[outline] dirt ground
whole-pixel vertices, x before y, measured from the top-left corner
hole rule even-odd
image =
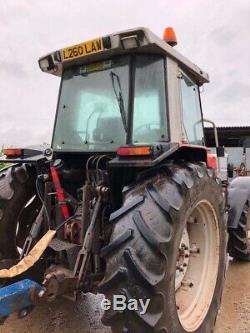
[[[0,326],[0,333],[90,333],[94,332],[99,333],[112,333],[109,329],[103,327],[100,320],[101,315],[100,302],[101,296],[95,296],[88,294],[82,296],[76,304],[63,300],[58,300],[54,303],[39,306],[27,317],[21,320],[17,320],[15,315],[11,316],[6,322],[4,326]],[[215,333],[250,333],[250,264],[246,263],[237,263],[231,262],[227,275],[226,284],[224,291],[223,302],[217,322]]]
[[[224,291],[223,299],[221,308],[217,322],[215,333],[250,333],[250,263],[238,263],[232,262],[229,267],[226,280],[226,285]]]

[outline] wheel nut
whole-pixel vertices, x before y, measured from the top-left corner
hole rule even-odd
[[[183,287],[188,287],[192,288],[194,285],[191,281],[182,281],[181,284]]]
[[[45,291],[43,288],[38,294],[38,295],[41,299],[44,295],[45,293]]]
[[[191,248],[190,247],[190,252],[195,254],[196,253],[200,253],[200,249],[195,245],[197,244],[193,244]]]
[[[19,312],[19,317],[22,318],[26,317],[28,313],[27,309],[24,309]]]

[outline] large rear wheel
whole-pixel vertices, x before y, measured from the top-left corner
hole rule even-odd
[[[235,229],[230,229],[229,234],[229,240],[228,249],[230,256],[232,256],[235,260],[244,261],[250,261],[250,204],[249,200],[247,200],[243,208],[238,225],[239,226]]]
[[[23,245],[28,234],[31,226],[35,219],[41,207],[41,204],[36,196],[35,183],[36,177],[34,168],[28,165],[14,165],[7,169],[3,170],[0,174],[0,252],[1,266],[5,265],[11,264],[12,260],[18,258]]]
[[[114,295],[125,295],[127,299],[151,300],[145,314],[139,309],[125,309],[122,313],[111,309],[105,312],[103,319],[104,324],[112,327],[113,332],[145,333],[212,333],[220,304],[226,265],[226,228],[224,214],[224,200],[221,189],[214,179],[209,176],[205,165],[192,164],[176,165],[165,166],[165,170],[154,177],[139,184],[133,189],[126,193],[123,207],[111,215],[111,220],[114,224],[114,228],[109,245],[101,250],[106,259],[107,267],[105,277],[99,288],[112,303]]]

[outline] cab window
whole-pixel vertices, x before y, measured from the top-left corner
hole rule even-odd
[[[202,122],[202,115],[199,100],[199,94],[198,87],[186,74],[182,73],[181,78],[181,97],[182,105],[183,125],[183,129],[187,138],[189,143],[194,144],[204,145],[204,136]]]
[[[136,57],[135,89],[134,94],[134,107],[133,130],[133,143],[135,144],[159,142],[168,140],[166,105],[165,71],[164,66],[164,60],[162,57],[150,55],[141,55]]]

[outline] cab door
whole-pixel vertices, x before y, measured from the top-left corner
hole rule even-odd
[[[190,144],[203,145],[205,144],[204,139],[204,134],[202,118],[202,112],[200,104],[199,92],[199,88],[197,84],[195,84],[189,76],[182,71],[181,72],[179,77],[180,79],[180,95],[182,115],[182,120],[183,134],[186,140]]]

